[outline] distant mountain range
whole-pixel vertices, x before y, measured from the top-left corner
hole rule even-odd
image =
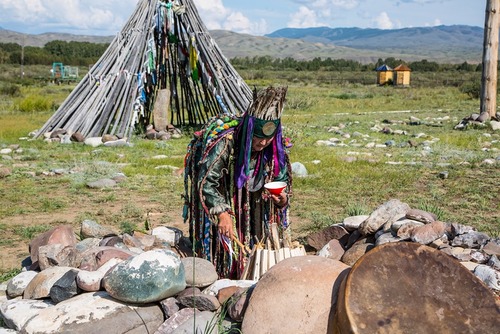
[[[480,63],[482,59],[484,33],[483,28],[463,25],[422,27],[385,30],[381,29],[341,28],[318,27],[312,28],[287,28],[278,30],[265,36],[255,36],[220,30],[209,31],[211,35],[227,58],[242,57],[269,56],[276,58],[290,57],[300,60],[309,60],[315,58],[350,59],[359,61],[363,63],[375,63],[379,58],[384,59],[391,57],[408,61],[414,61],[424,59],[441,63]],[[115,36],[89,36],[53,33],[47,33],[36,35],[29,35],[11,31],[0,28],[0,43],[15,43],[41,47],[51,40],[84,41],[95,43],[110,43]]]

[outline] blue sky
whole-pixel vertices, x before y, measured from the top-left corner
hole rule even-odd
[[[303,28],[320,26],[395,29],[401,28],[460,24],[484,27],[486,0],[328,0],[193,0],[206,26],[210,29],[221,29],[254,35],[263,35],[282,28],[295,27]],[[135,8],[139,0],[0,0],[0,27],[24,33],[37,34],[47,32],[61,32],[84,35],[113,35],[119,32]]]

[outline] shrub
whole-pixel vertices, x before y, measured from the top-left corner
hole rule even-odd
[[[21,95],[21,90],[19,86],[14,84],[8,84],[6,85],[0,86],[0,94],[12,97],[16,97]]]
[[[35,96],[31,95],[21,100],[16,106],[19,111],[24,112],[31,112],[46,111],[55,110],[55,106],[54,102],[46,97],[42,96]]]
[[[461,92],[468,95],[471,99],[477,99],[480,97],[481,89],[481,83],[478,81],[468,81],[470,82],[466,82],[459,87],[460,92]]]

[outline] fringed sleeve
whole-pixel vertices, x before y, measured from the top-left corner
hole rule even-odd
[[[231,209],[231,184],[229,168],[230,168],[231,155],[234,144],[233,135],[227,135],[219,140],[209,152],[200,162],[200,177],[198,187],[202,204],[206,213],[211,215],[215,215]]]

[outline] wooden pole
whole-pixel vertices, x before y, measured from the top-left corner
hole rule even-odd
[[[483,51],[483,65],[481,83],[481,100],[480,111],[482,120],[488,120],[496,115],[497,80],[498,47],[499,27],[499,20],[500,0],[487,0],[485,19]]]

